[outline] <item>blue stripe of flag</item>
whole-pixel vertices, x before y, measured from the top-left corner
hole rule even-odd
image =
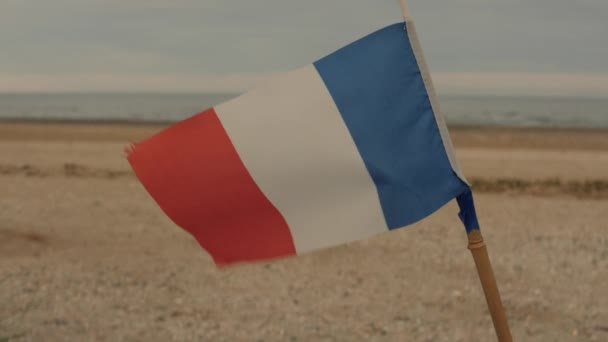
[[[332,96],[376,186],[387,224],[390,229],[402,227],[426,217],[469,188],[452,170],[420,71],[406,31],[404,23],[398,23],[375,32],[314,63],[316,68]]]

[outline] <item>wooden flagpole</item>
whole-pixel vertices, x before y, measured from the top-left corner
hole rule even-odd
[[[486,246],[478,226],[468,230],[468,247],[472,254],[486,299],[488,307],[496,333],[499,342],[512,342],[512,338],[493,271],[488,254]],[[433,106],[433,102],[436,102],[435,94],[431,79],[419,43],[411,15],[407,4],[407,0],[400,0],[401,10],[406,23],[408,34],[418,61],[422,76],[425,82]],[[438,110],[438,108],[433,109]]]
[[[498,288],[485,243],[480,230],[476,229],[468,233],[468,248],[471,252],[474,260],[485,295],[487,303],[497,336],[499,342],[512,342],[512,338]]]

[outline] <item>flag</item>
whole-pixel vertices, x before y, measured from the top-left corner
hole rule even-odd
[[[456,161],[446,125],[440,113],[427,68],[412,23],[408,20],[378,30],[307,66],[278,75],[240,96],[188,118],[133,146],[128,159],[137,176],[160,207],[176,224],[192,234],[218,265],[269,259],[298,254],[366,238],[411,224],[429,215],[454,198],[465,204],[460,216],[470,230],[477,225],[469,187]]]

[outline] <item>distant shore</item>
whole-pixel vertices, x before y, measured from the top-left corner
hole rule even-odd
[[[451,127],[450,131],[458,157],[470,182],[478,192],[547,195],[564,195],[582,198],[608,198],[608,130],[527,128],[469,127]],[[4,150],[4,156],[0,158],[0,175],[8,176],[53,177],[114,179],[133,176],[132,172],[123,159],[123,149],[133,142],[141,141],[171,124],[166,122],[131,122],[43,121],[0,121],[0,150]],[[93,158],[83,153],[86,149],[98,157]],[[72,153],[80,154],[78,158],[68,157]],[[27,150],[28,155],[23,157],[21,150]]]
[[[456,148],[464,147],[541,149],[593,150],[604,151],[608,150],[608,130],[604,129],[558,128],[485,127],[461,126],[450,126],[449,130],[453,141]],[[110,121],[70,120],[5,120],[0,120],[0,141],[109,141],[124,142],[140,140],[172,124],[165,121],[151,122],[114,120]]]

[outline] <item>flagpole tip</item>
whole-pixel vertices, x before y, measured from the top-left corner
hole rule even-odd
[[[407,3],[407,0],[400,0],[400,5],[403,17],[406,22],[410,22],[413,21],[409,7]]]

